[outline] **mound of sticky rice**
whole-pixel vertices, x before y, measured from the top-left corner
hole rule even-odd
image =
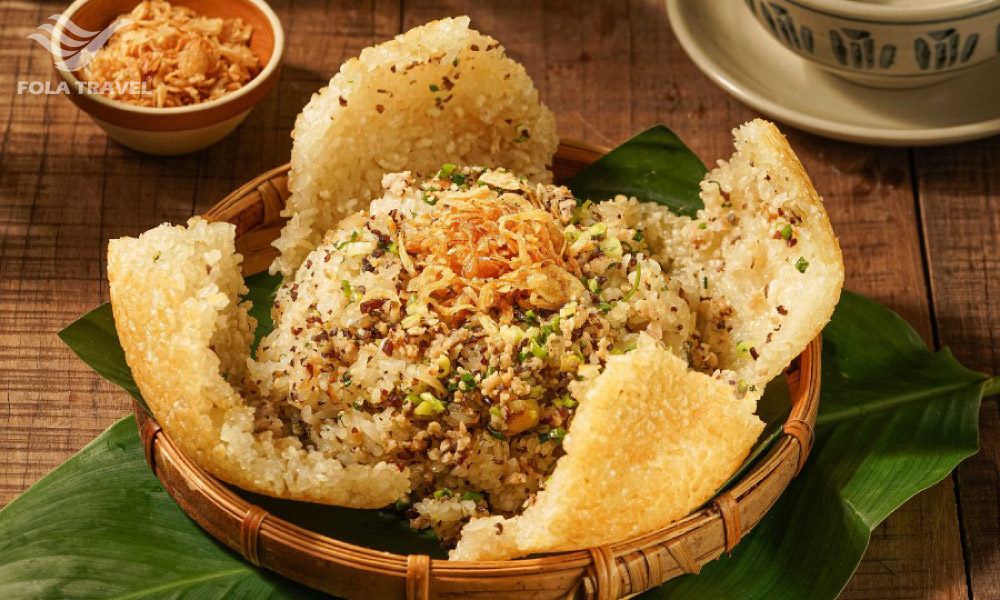
[[[187,228],[162,226],[138,238],[114,240],[108,250],[112,303],[126,356],[148,404],[167,434],[200,466],[245,489],[281,497],[357,507],[397,506],[415,528],[432,530],[459,560],[491,560],[612,543],[660,528],[705,503],[738,467],[764,427],[753,411],[766,383],[804,349],[831,316],[844,277],[839,249],[818,195],[782,136],[771,124],[755,120],[736,131],[737,152],[706,176],[701,192],[705,206],[694,219],[622,196],[596,203],[578,200],[567,188],[537,183],[506,169],[443,164],[424,174],[408,170],[382,176],[380,196],[330,229],[281,287],[272,310],[275,327],[250,358],[253,323],[238,295],[242,289],[231,225],[193,220]]]
[[[623,197],[599,204],[577,202],[567,188],[531,183],[504,170],[446,166],[424,181],[407,172],[385,176],[384,195],[365,210],[343,220],[305,260],[293,280],[281,287],[274,305],[275,329],[262,343],[243,386],[259,408],[255,431],[299,438],[304,446],[349,464],[394,464],[410,478],[410,494],[399,500],[412,506],[407,513],[414,528],[432,527],[445,542],[453,542],[465,521],[484,514],[513,514],[546,483],[562,453],[561,444],[578,406],[580,387],[600,374],[610,357],[635,351],[642,335],[682,357],[694,331],[692,313],[634,226],[638,202]]]
[[[275,244],[282,254],[271,268],[289,278],[305,257],[342,218],[365,206],[379,194],[382,175],[407,170],[431,174],[443,163],[503,166],[534,181],[550,181],[548,168],[558,143],[553,115],[540,101],[533,83],[522,66],[510,58],[496,40],[469,28],[468,16],[434,21],[362,52],[359,58],[348,60],[325,88],[318,92],[299,115],[294,128],[289,187],[291,194],[283,216],[291,217]]]

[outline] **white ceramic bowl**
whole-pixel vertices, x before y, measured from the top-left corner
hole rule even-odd
[[[947,79],[960,71],[1000,56],[1000,0],[836,0],[745,0],[746,6],[769,33],[793,52],[844,78],[873,87],[900,88],[918,87]]]
[[[238,17],[255,28],[249,46],[264,67],[257,76],[241,88],[214,100],[191,106],[168,108],[141,107],[113,100],[97,93],[90,93],[80,87],[80,80],[74,72],[56,69],[60,76],[69,86],[71,100],[92,118],[111,138],[132,149],[153,155],[176,155],[194,152],[216,143],[235,129],[249,113],[255,104],[263,99],[278,81],[284,45],[283,29],[275,13],[263,0],[171,0],[174,4],[186,6],[205,16],[229,18]],[[77,0],[62,14],[78,27],[91,31],[99,31],[110,25],[117,16],[130,11],[140,0]],[[62,23],[54,29],[53,41],[65,48],[68,36]]]

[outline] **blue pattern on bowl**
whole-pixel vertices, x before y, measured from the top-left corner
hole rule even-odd
[[[791,51],[835,73],[872,85],[891,87],[910,87],[936,81],[955,72],[1000,55],[1000,24],[997,20],[1000,9],[1000,0],[985,6],[976,2],[977,11],[965,10],[960,5],[946,18],[905,20],[899,11],[879,20],[866,14],[854,16],[825,9],[823,0],[745,0],[745,4],[756,19],[770,35]],[[994,36],[995,53],[979,51],[980,40]]]
[[[802,26],[798,32],[796,24],[794,20],[785,8],[771,1],[769,10],[767,3],[761,2],[760,6],[761,16],[770,28],[774,36],[790,48],[811,53],[814,53],[814,37],[810,27]],[[748,0],[752,9],[754,0]]]
[[[870,31],[850,28],[845,28],[838,31],[833,29],[829,33],[832,50],[840,65],[857,70],[870,70],[876,67],[880,69],[890,69],[895,62],[897,50],[895,44],[884,44],[878,49],[876,61],[876,50],[877,44]]]
[[[957,64],[967,63],[974,55],[980,34],[974,33],[966,37],[964,44],[961,44],[961,36],[954,27],[949,29],[932,31],[927,34],[928,39],[918,37],[914,42],[916,60],[921,70],[940,70],[953,67]]]

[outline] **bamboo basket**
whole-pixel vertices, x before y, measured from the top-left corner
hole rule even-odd
[[[630,597],[685,573],[698,573],[702,565],[733,549],[744,534],[760,521],[801,468],[811,448],[819,395],[821,342],[818,336],[785,372],[793,408],[778,441],[735,484],[704,507],[658,531],[605,546],[521,560],[501,562],[461,562],[432,559],[425,555],[402,555],[368,549],[316,533],[278,517],[251,502],[189,460],[142,407],[135,406],[138,427],[150,467],[182,509],[204,529],[252,563],[267,568],[306,585],[350,600],[405,598],[409,600],[476,598],[485,600],[614,599]],[[287,184],[288,164],[258,176],[225,198],[205,215],[207,219],[228,221],[237,225],[236,248],[244,257],[243,269],[246,276],[266,269],[277,253],[271,245],[284,222],[279,214],[288,195]],[[579,142],[563,141],[552,165],[557,181],[568,178],[607,152]]]

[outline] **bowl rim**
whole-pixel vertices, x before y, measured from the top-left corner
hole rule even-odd
[[[749,84],[739,71],[721,63],[707,46],[699,42],[701,38],[691,25],[691,16],[685,10],[686,0],[665,0],[670,26],[684,52],[700,71],[724,91],[764,115],[799,129],[827,138],[862,144],[894,147],[915,146],[937,146],[979,139],[1000,133],[1000,117],[946,126],[922,125],[916,129],[893,128],[886,125],[872,126],[838,121],[826,116],[814,114],[794,107],[790,108]],[[790,52],[789,56],[816,62]],[[743,0],[726,0],[730,2],[743,2]],[[974,68],[983,68],[981,64]]]
[[[785,3],[831,17],[873,24],[923,25],[970,19],[1000,9],[1000,0],[939,0],[939,3],[927,5],[892,5],[878,4],[862,0],[783,0]]]
[[[239,100],[269,80],[281,64],[285,46],[285,37],[283,28],[277,15],[265,0],[240,0],[256,7],[265,15],[274,36],[274,48],[267,63],[261,71],[243,87],[212,100],[197,104],[180,107],[143,107],[108,98],[102,94],[86,94],[87,98],[109,109],[141,115],[155,116],[191,114],[213,109]],[[75,0],[62,14],[65,19],[60,19],[53,30],[53,40],[57,45],[61,45],[65,31],[65,20],[70,20],[79,9],[94,0]],[[75,91],[80,80],[73,72],[56,69],[60,76]]]

